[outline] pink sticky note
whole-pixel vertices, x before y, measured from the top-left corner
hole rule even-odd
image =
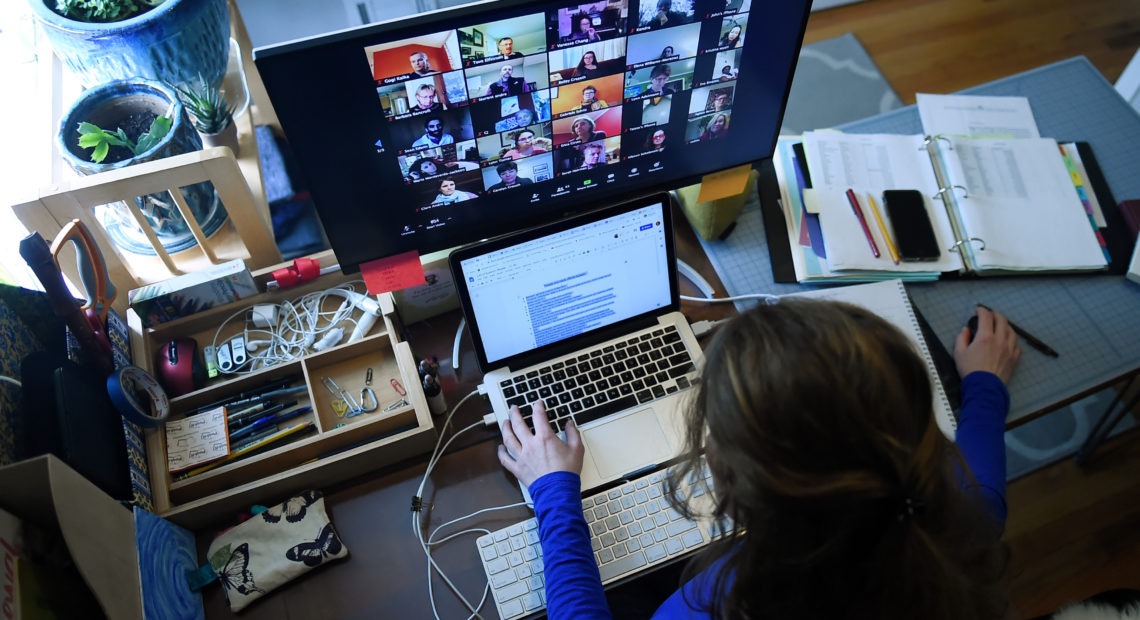
[[[413,251],[360,264],[362,275],[367,287],[369,294],[373,295],[416,286],[423,285],[425,281],[425,276],[418,252]]]

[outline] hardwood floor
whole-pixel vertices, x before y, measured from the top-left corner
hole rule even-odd
[[[917,92],[948,93],[1077,55],[1085,55],[1113,83],[1140,46],[1140,1],[1126,0],[870,0],[858,4],[821,11],[810,17],[805,43],[854,32],[904,103],[913,103]],[[1084,468],[1066,460],[1010,484],[1007,536],[1012,553],[1008,579],[1014,615],[1030,618],[1056,610],[1060,605],[1108,589],[1120,587],[1140,588],[1140,432],[1131,431],[1103,445]]]
[[[1140,2],[1133,0],[1091,0],[1076,2],[1069,0],[868,0],[861,3],[820,11],[811,16],[804,42],[808,43],[854,32],[904,103],[914,103],[916,92],[948,93],[1077,55],[1085,55],[1113,83],[1140,46]]]

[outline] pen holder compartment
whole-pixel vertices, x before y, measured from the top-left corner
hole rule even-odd
[[[212,525],[246,509],[252,503],[272,502],[305,489],[319,489],[431,450],[436,434],[426,401],[415,375],[416,369],[409,345],[401,339],[390,294],[377,297],[381,315],[366,336],[352,343],[337,344],[292,361],[283,362],[242,374],[222,375],[211,380],[203,387],[170,399],[172,419],[183,418],[224,399],[254,393],[292,378],[300,391],[273,401],[289,403],[284,412],[307,406],[313,409],[276,425],[280,429],[309,422],[312,428],[300,434],[285,436],[235,460],[223,462],[190,476],[168,472],[165,424],[146,432],[147,467],[156,513],[191,530]],[[242,333],[241,321],[232,321],[219,331],[218,326],[236,313],[263,303],[275,303],[338,285],[350,278],[336,273],[286,291],[274,291],[146,329],[132,312],[128,314],[135,363],[154,374],[159,351],[173,338],[194,337],[201,349],[207,344]],[[378,398],[375,411],[344,418],[336,414],[333,396],[321,381],[328,376],[357,399],[369,368],[373,376],[372,388]],[[399,397],[390,384],[393,377],[407,393]],[[274,268],[253,274],[262,285]],[[321,308],[327,312],[341,304],[335,299]]]

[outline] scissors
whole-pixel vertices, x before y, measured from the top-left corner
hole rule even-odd
[[[74,243],[81,283],[85,291],[86,303],[82,307],[86,318],[95,333],[97,341],[107,352],[111,352],[111,345],[105,331],[106,317],[117,294],[117,290],[107,274],[106,262],[100,249],[85,224],[80,219],[74,219],[62,227],[49,248],[58,268],[59,253],[69,241]]]

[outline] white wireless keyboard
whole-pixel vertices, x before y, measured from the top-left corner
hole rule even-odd
[[[663,494],[665,472],[654,472],[583,499],[583,512],[591,531],[591,543],[604,585],[626,577],[705,545],[723,533],[725,529],[710,519],[688,520],[670,506]],[[478,538],[477,545],[500,616],[505,620],[509,620],[539,611],[546,606],[543,557],[536,520],[532,518]],[[692,504],[702,515],[711,512],[712,503],[707,496],[704,483],[692,486]],[[704,475],[706,484],[711,488],[711,479],[706,467]]]

